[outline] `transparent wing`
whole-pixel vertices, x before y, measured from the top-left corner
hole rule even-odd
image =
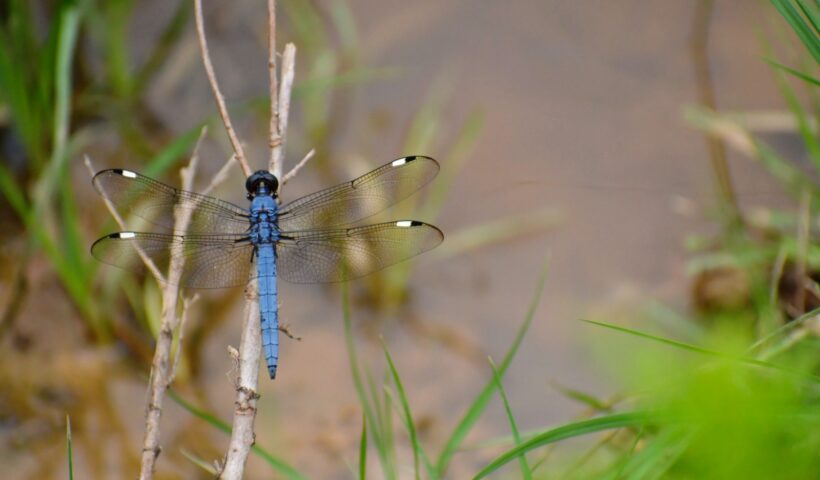
[[[247,283],[252,262],[253,245],[242,235],[173,235],[153,233],[127,232],[117,232],[98,239],[91,247],[91,254],[102,262],[142,274],[147,270],[140,255],[140,251],[154,262],[161,272],[166,273],[172,257],[184,261],[179,285],[189,288],[217,288],[239,286]]]
[[[93,184],[99,193],[110,200],[122,214],[133,214],[159,226],[173,229],[175,224],[175,208],[190,215],[188,225],[181,231],[192,233],[244,233],[248,228],[247,211],[231,203],[207,196],[175,188],[131,171],[120,169],[109,169],[97,173],[93,179]]]
[[[434,226],[416,221],[397,221],[344,229],[320,230],[293,232],[283,232],[276,246],[277,254],[278,275],[289,282],[298,283],[315,283],[338,282],[363,276],[407,259],[433,248],[442,242],[444,234]]]
[[[302,197],[280,207],[278,215],[278,224],[281,231],[300,231],[332,226],[347,225],[375,214],[412,194],[433,179],[439,170],[439,165],[434,159],[422,156],[400,158],[351,181]]]

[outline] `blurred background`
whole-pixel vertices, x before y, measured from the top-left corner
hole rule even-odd
[[[606,399],[625,390],[616,371],[628,361],[616,334],[578,320],[584,318],[642,327],[690,340],[728,317],[754,340],[818,306],[812,266],[818,258],[807,240],[816,225],[817,89],[764,59],[817,73],[817,64],[771,3],[743,0],[639,2],[315,0],[279,1],[279,47],[289,40],[297,45],[296,79],[288,137],[286,170],[314,148],[317,156],[281,193],[285,201],[356,176],[402,155],[423,154],[439,159],[443,171],[429,188],[391,214],[433,222],[445,232],[445,244],[407,264],[351,284],[351,316],[357,355],[378,386],[387,376],[380,336],[396,362],[423,444],[437,452],[492,373],[486,356],[500,364],[533,301],[545,260],[550,264],[542,300],[503,381],[511,408],[522,431],[570,421],[590,407],[589,398]],[[114,166],[136,170],[176,186],[203,125],[208,126],[196,185],[203,189],[231,154],[199,57],[191,1],[77,1],[6,0],[0,7],[0,350],[0,465],[4,478],[67,478],[65,415],[71,416],[77,478],[133,478],[139,466],[146,383],[159,317],[160,293],[155,283],[99,264],[87,253],[92,240],[117,229],[90,183],[86,154],[97,170]],[[279,376],[261,384],[256,443],[312,479],[354,477],[362,425],[362,406],[352,382],[338,287],[282,284],[280,315],[298,341],[282,338]],[[189,458],[211,461],[224,455],[229,437],[193,410],[230,422],[234,391],[228,345],[238,346],[242,315],[242,289],[205,292],[189,313],[175,391],[187,404],[166,399],[157,478],[212,478]],[[267,26],[264,2],[205,2],[205,25],[217,75],[253,168],[267,165]],[[448,478],[467,478],[499,453],[499,445],[481,443],[509,434],[502,402],[493,399],[448,469]],[[244,206],[244,177],[236,167],[214,195]],[[411,478],[412,467],[406,435],[395,420],[399,478]],[[267,462],[252,454],[248,478],[279,478]],[[373,454],[372,478],[392,477],[379,471]]]

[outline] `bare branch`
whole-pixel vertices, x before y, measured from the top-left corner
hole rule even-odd
[[[198,294],[196,294],[189,298],[183,298],[183,304],[179,322],[177,347],[167,384],[170,385],[174,380],[176,376],[180,359],[182,356],[185,324],[191,307],[200,298]]]
[[[238,355],[238,377],[236,381],[236,391],[234,415],[229,447],[219,478],[229,480],[240,480],[243,476],[245,465],[251,448],[255,440],[254,425],[256,411],[259,365],[262,348],[257,282],[252,279],[247,287],[245,317]],[[296,48],[293,44],[286,45],[282,60],[281,81],[277,92],[275,28],[276,14],[276,0],[268,0],[269,24],[269,45],[268,66],[270,78],[271,114],[269,144],[271,151],[269,170],[278,178],[282,178],[291,91],[293,87]]]
[[[276,46],[276,0],[268,0],[267,4],[268,8],[268,61],[270,109],[269,140],[270,157],[269,164],[269,170],[279,177],[276,173],[277,169],[281,172],[281,168],[280,160],[277,156],[277,148],[281,143],[279,123],[279,109],[277,81],[278,83],[276,64],[277,55]]]
[[[235,405],[230,443],[223,468],[218,478],[224,480],[239,480],[243,478],[244,469],[249,451],[255,440],[254,425],[258,395],[257,391],[259,366],[259,361],[262,349],[261,338],[260,314],[258,301],[257,284],[254,279],[248,286],[246,295],[245,320],[239,346],[239,376],[237,380]]]
[[[228,172],[233,162],[235,155],[232,155],[225,163],[221,169],[213,176],[211,181],[209,184],[201,193],[207,195],[215,188],[226,180],[228,176]]]
[[[167,281],[162,287],[162,305],[160,331],[157,338],[149,382],[149,392],[146,411],[146,422],[141,465],[140,480],[149,480],[153,477],[156,461],[160,451],[160,422],[164,395],[174,376],[179,356],[178,352],[173,369],[169,366],[173,341],[173,333],[180,322],[177,312],[180,294],[180,283],[184,265],[184,258],[181,244],[175,244],[168,269]],[[180,170],[182,189],[192,190],[199,160],[199,148],[208,130],[204,126],[188,165]],[[190,222],[192,210],[184,209],[175,209],[174,232],[184,232]]]
[[[252,171],[246,159],[241,143],[238,138],[232,124],[225,102],[224,97],[221,92],[218,85],[208,49],[204,28],[201,0],[194,0],[195,8],[195,20],[197,33],[204,67],[220,114],[238,161],[242,169],[245,176],[250,176]]]
[[[296,48],[292,43],[288,43],[285,47],[282,60],[282,76],[278,99],[277,120],[278,143],[273,146],[272,155],[272,162],[270,166],[270,171],[278,178],[282,177],[285,153],[286,137],[286,132],[288,124],[291,95],[295,73],[295,60]]]
[[[311,149],[303,158],[300,162],[296,165],[286,174],[282,178],[280,184],[283,185],[296,176],[300,170],[304,167],[305,164],[315,156],[315,150]]]

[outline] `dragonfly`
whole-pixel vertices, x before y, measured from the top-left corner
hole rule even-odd
[[[176,188],[129,170],[109,169],[98,172],[92,180],[95,189],[123,215],[133,215],[163,230],[154,232],[120,231],[101,237],[90,246],[93,257],[105,263],[139,273],[146,272],[145,259],[150,259],[157,267],[166,271],[172,261],[182,265],[177,284],[183,288],[203,289],[241,286],[256,278],[263,348],[271,380],[276,377],[279,355],[278,278],[295,283],[324,283],[341,282],[367,275],[434,248],[444,240],[443,232],[433,225],[415,220],[402,220],[356,226],[359,221],[379,213],[420,189],[435,177],[440,167],[434,159],[424,156],[408,156],[393,161],[350,181],[318,191],[281,205],[278,197],[279,181],[271,172],[262,169],[249,176],[245,183],[249,209],[216,198]]]

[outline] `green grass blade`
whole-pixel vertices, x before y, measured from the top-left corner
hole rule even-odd
[[[54,62],[56,81],[54,87],[55,102],[53,107],[52,128],[52,150],[48,167],[41,175],[36,189],[34,193],[33,207],[37,218],[45,218],[44,213],[50,209],[52,196],[63,169],[63,164],[67,158],[66,149],[69,131],[72,79],[71,66],[77,38],[80,20],[80,14],[77,6],[65,6],[61,9],[57,42],[57,53]]]
[[[362,418],[362,428],[360,440],[359,451],[359,480],[366,480],[367,456],[367,418],[363,413]]]
[[[510,428],[514,440],[514,444],[517,448],[521,445],[522,441],[516,422],[500,377],[495,364],[490,357],[488,360],[493,372],[493,378],[495,382],[497,390],[504,406]],[[527,480],[532,480],[532,472],[527,461],[526,454],[522,453],[519,457],[519,462],[521,470],[522,479]]]
[[[188,156],[188,152],[192,150],[201,133],[203,126],[197,125],[176,139],[156,155],[146,166],[141,173],[147,176],[156,178],[162,176],[163,173],[174,166],[179,160]]]
[[[211,475],[214,476],[218,475],[219,472],[214,468],[214,466],[200,457],[185,449],[180,449],[180,453],[187,459],[192,463]]]
[[[635,437],[626,456],[618,461],[615,466],[616,470],[611,478],[615,480],[622,478],[627,467],[635,452],[640,440],[641,440],[645,433],[642,427],[635,436]],[[603,480],[608,477],[605,477],[600,480]]]
[[[389,390],[383,382],[381,392],[382,392],[381,399],[376,403],[377,407],[377,411],[381,412],[381,429],[387,454],[385,464],[386,478],[393,479],[399,477],[395,436],[394,431],[392,409],[393,404]],[[371,384],[374,388],[374,398],[378,398],[375,388],[375,384],[372,380],[372,375],[370,375]]]
[[[509,450],[496,458],[474,476],[474,480],[483,478],[523,454],[536,448],[565,439],[613,429],[629,427],[642,427],[652,423],[654,417],[644,412],[629,412],[609,415],[575,422],[545,431],[525,441],[521,444]]]
[[[752,358],[747,358],[701,347],[650,334],[636,330],[608,323],[585,319],[581,319],[582,322],[611,329],[617,331],[664,344],[692,352],[729,360],[752,366],[760,367],[777,370],[781,372],[788,373],[806,378],[816,383],[820,383],[820,377],[803,372],[795,371],[782,366],[759,360]]]
[[[334,73],[329,75],[315,76],[305,80],[294,86],[292,93],[292,99],[300,99],[310,97],[316,95],[323,95],[334,89],[339,89],[349,87],[361,86],[373,82],[397,77],[403,70],[389,67],[377,68],[358,67],[348,70],[342,73]],[[265,98],[253,103],[254,106],[261,105],[269,105],[269,99]]]
[[[213,427],[228,434],[232,432],[228,424],[209,412],[201,409],[188,402],[178,395],[174,390],[168,389],[167,393],[170,398],[184,409],[194,416],[204,421]],[[304,476],[293,467],[256,444],[251,447],[252,452],[261,458],[275,470],[287,478],[293,480],[305,480],[308,478]]]
[[[60,180],[59,200],[61,213],[62,234],[61,239],[63,250],[69,264],[73,266],[74,274],[87,289],[92,284],[89,275],[89,257],[86,244],[80,229],[80,222],[70,172],[65,168]]]
[[[815,59],[815,62],[820,63],[820,39],[818,39],[818,31],[806,22],[803,17],[794,7],[791,0],[771,0],[776,8],[788,23],[807,49]]]
[[[798,5],[805,17],[811,24],[814,31],[820,33],[820,2],[817,0],[813,0],[813,4],[809,3],[805,0],[796,0]]]
[[[5,165],[0,164],[0,193],[2,193],[8,203],[12,208],[17,216],[22,220],[24,224],[27,224],[27,217],[29,217],[30,208],[24,192],[12,174],[8,170]]]
[[[485,115],[478,109],[469,114],[462,126],[442,163],[445,167],[437,180],[430,185],[424,206],[420,214],[422,219],[431,221],[437,218],[449,194],[452,190],[452,185],[460,173],[463,167],[470,158],[477,141],[484,129],[485,121]]]
[[[763,167],[779,182],[788,193],[797,198],[806,190],[812,191],[815,187],[812,180],[802,171],[781,157],[773,150],[751,134],[749,130],[737,122],[725,116],[711,110],[697,107],[687,107],[684,113],[686,120],[695,127],[699,128],[723,139],[742,152],[758,160]]]
[[[342,48],[345,53],[353,53],[357,52],[359,43],[357,29],[353,13],[345,0],[336,0],[330,4],[330,15],[341,42]]]
[[[440,260],[455,256],[477,251],[481,249],[500,244],[555,228],[564,221],[565,215],[560,211],[552,207],[534,209],[521,214],[508,216],[472,226],[452,233],[448,232],[447,239],[444,243],[430,253],[432,258]]]
[[[372,440],[384,468],[389,470],[389,456],[387,444],[388,440],[384,438],[381,431],[381,415],[377,412],[369,399],[361,371],[353,337],[348,288],[347,282],[341,284],[344,329],[346,345],[351,373],[357,395],[373,437]]]
[[[490,379],[465,413],[453,431],[441,452],[436,463],[436,472],[439,477],[443,476],[453,456],[462,443],[464,439],[482,414],[491,398],[496,388],[494,379]],[[540,302],[547,277],[548,269],[548,261],[545,261],[535,291],[524,320],[518,330],[512,344],[503,359],[498,369],[499,377],[503,378],[509,366],[516,354],[533,319]]]
[[[635,446],[640,439],[641,433],[637,434],[629,455],[626,461],[621,461],[617,471],[609,476],[604,476],[601,480],[610,479],[614,480],[625,479],[632,479],[639,480],[661,478],[665,478],[668,471],[685,451],[690,441],[690,436],[679,429],[664,429],[660,434],[653,436],[644,448],[635,453]]]
[[[435,478],[432,466],[419,441],[408,399],[399,375],[392,358],[382,338],[382,346],[399,398],[401,405],[405,423],[411,441],[411,445],[413,449],[414,469],[415,479],[420,478],[419,473],[419,459],[423,458],[425,467],[427,474],[427,478]]]
[[[782,325],[765,336],[759,339],[751,345],[747,351],[750,354],[764,345],[769,343],[773,339],[777,337],[782,336],[794,330],[802,325],[809,320],[820,314],[820,308],[810,311],[796,318],[789,322]],[[764,358],[768,356],[764,353],[760,353]]]
[[[811,124],[811,114],[802,106],[798,96],[790,84],[778,70],[774,70],[775,78],[776,82],[794,117],[797,122],[798,130],[802,138],[810,158],[814,165],[816,171],[820,171],[820,144],[817,133]]]
[[[73,472],[73,462],[72,439],[72,434],[70,421],[70,417],[66,414],[66,442],[67,454],[68,466],[69,480],[73,480],[74,477]]]
[[[191,16],[193,2],[181,1],[178,5],[176,10],[165,26],[151,53],[146,61],[135,76],[134,85],[132,93],[134,98],[138,98],[143,92],[160,68],[166,61],[181,37],[186,31],[186,27]]]
[[[406,427],[409,435],[413,452],[414,476],[416,480],[420,479],[419,470],[419,452],[420,448],[410,407],[399,375],[387,348],[382,339],[382,346],[394,383],[396,386],[405,420]]]
[[[78,8],[67,3],[63,10],[58,40],[56,72],[55,98],[54,135],[54,157],[64,157],[69,130],[71,91],[72,87],[72,70],[73,58],[79,29],[80,15]]]
[[[794,76],[799,79],[803,80],[811,85],[820,86],[820,80],[819,80],[808,74],[798,70],[789,67],[771,59],[763,58],[763,60],[773,67],[781,70]]]
[[[575,389],[570,388],[560,384],[557,382],[553,381],[549,384],[564,396],[588,407],[596,411],[608,411],[613,408],[605,402],[588,393]]]

